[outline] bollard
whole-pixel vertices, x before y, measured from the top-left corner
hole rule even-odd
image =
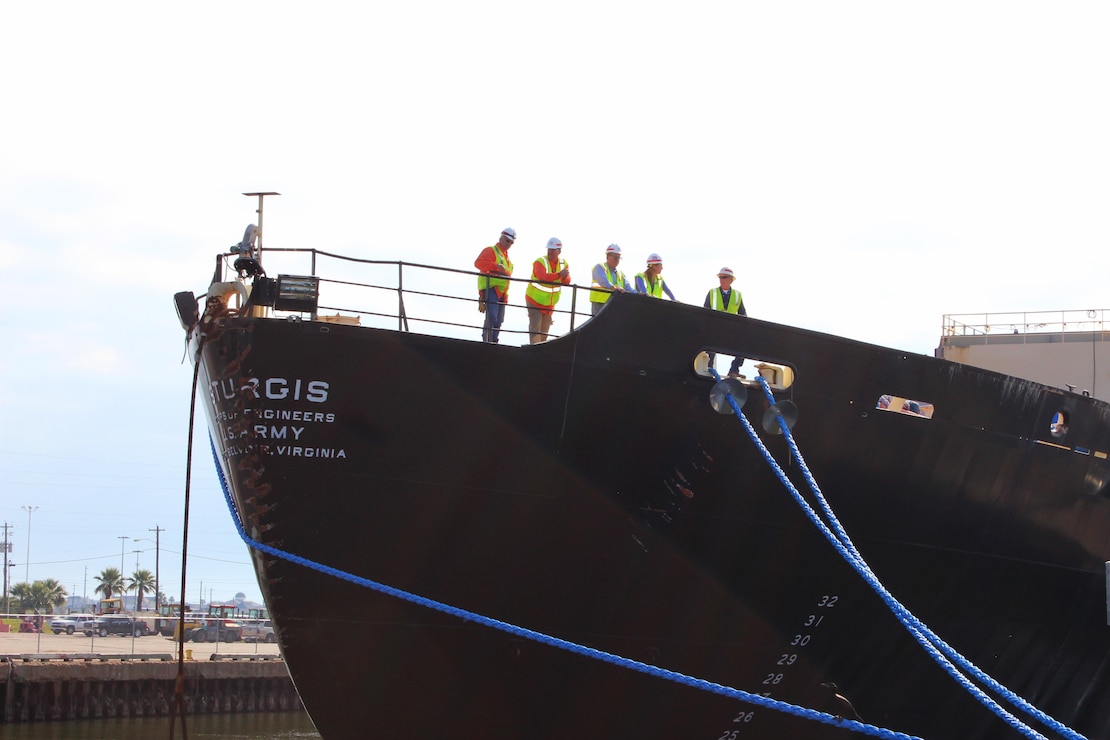
[[[193,660],[192,651],[193,653],[192,649],[186,649],[185,652],[185,660]]]

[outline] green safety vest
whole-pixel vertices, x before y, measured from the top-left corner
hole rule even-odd
[[[547,307],[553,307],[559,300],[561,293],[561,283],[549,283],[533,281],[527,286],[526,296],[537,304]],[[547,273],[555,273],[560,272],[567,267],[567,262],[561,257],[558,261],[557,267],[552,267],[546,255],[535,260],[536,263],[541,263]]]
[[[590,301],[593,303],[606,303],[612,293],[605,289],[597,290],[602,287],[595,279],[592,285],[595,290],[591,290],[590,295]],[[624,275],[620,270],[611,270],[606,263],[603,268],[610,283],[614,286],[619,286],[623,287],[626,283]]]
[[[654,285],[651,284],[644,273],[640,273],[635,276],[642,279],[647,289],[647,295],[658,298],[662,298],[664,294],[663,291],[663,279],[661,275],[657,278]]]
[[[710,295],[711,309],[719,311],[725,311],[732,314],[738,314],[740,306],[742,302],[742,295],[738,289],[732,289],[730,292],[730,300],[728,305],[725,305],[723,295],[719,287],[711,290]]]
[[[479,275],[478,280],[478,290],[483,291],[488,287],[493,287],[498,289],[501,294],[507,294],[509,283],[508,277],[500,276]],[[499,245],[493,245],[493,250],[496,262],[510,274],[513,272],[513,266],[506,255],[499,247]]]

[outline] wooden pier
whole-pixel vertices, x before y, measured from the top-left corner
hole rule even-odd
[[[172,712],[179,662],[170,654],[143,653],[130,655],[72,654],[31,654],[0,656],[0,690],[2,723],[43,722],[85,719],[165,716]],[[266,712],[303,709],[283,660],[276,655],[216,655],[206,660],[184,661],[184,703],[187,714]]]

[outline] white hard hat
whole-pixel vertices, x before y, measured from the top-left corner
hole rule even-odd
[[[719,277],[723,277],[734,278],[735,276],[732,270],[728,267],[722,267],[719,271],[717,275]]]
[[[616,243],[612,243],[607,247],[605,251],[606,255],[611,254],[621,255],[621,248]]]
[[[555,237],[553,237],[548,240],[547,245],[547,249],[561,249],[563,245],[562,244],[561,240]]]
[[[508,227],[502,231],[501,235],[507,238],[511,241],[515,241],[516,237],[515,229]]]
[[[647,265],[653,265],[657,264],[661,265],[662,261],[661,257],[657,253],[653,253],[648,256],[647,261]]]

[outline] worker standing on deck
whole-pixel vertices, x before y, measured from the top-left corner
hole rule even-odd
[[[508,277],[512,276],[513,266],[508,257],[508,251],[515,241],[516,231],[510,227],[502,231],[497,244],[484,248],[473,264],[483,274],[478,278],[479,310],[485,312],[485,319],[483,327],[483,342],[499,343],[499,333],[504,317],[509,285]]]
[[[719,286],[710,290],[705,299],[704,307],[737,315],[747,316],[741,292],[731,287],[735,277],[734,273],[729,267],[723,267],[718,271]],[[744,360],[738,357],[733,359],[729,372],[729,377],[739,377],[738,371]],[[715,353],[709,353],[709,367],[713,367],[715,359]]]
[[[617,269],[621,258],[621,248],[615,243],[609,245],[605,251],[605,262],[600,263],[593,268],[592,275],[592,288],[590,298],[592,315],[596,315],[610,298],[611,291],[622,292],[632,292],[632,288],[628,284],[623,272]]]
[[[661,274],[663,267],[661,257],[654,253],[648,256],[646,269],[635,276],[635,289],[638,293],[661,299],[665,293],[673,302],[677,299],[666,284]]]
[[[562,285],[570,284],[571,280],[567,261],[561,258],[562,242],[557,238],[553,237],[547,241],[547,254],[538,258],[533,262],[532,280],[529,284],[526,293],[527,310],[529,319],[529,335],[531,344],[541,343],[547,340],[553,317],[554,308],[560,298]]]

